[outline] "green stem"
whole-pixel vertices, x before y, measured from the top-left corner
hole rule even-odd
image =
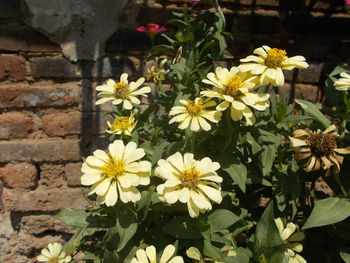
[[[345,197],[349,196],[348,195],[344,188],[342,184],[339,176],[336,172],[336,171],[333,170],[333,174],[336,181],[340,189]]]
[[[228,128],[228,139],[221,152],[222,152],[222,153],[226,151],[229,145],[231,144],[232,140],[233,130],[231,118],[229,110],[227,110],[226,113],[226,121]]]
[[[196,138],[196,132],[191,131],[191,153],[194,153],[195,142]]]

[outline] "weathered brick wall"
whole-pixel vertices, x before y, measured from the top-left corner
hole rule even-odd
[[[105,121],[99,112],[108,109],[108,105],[95,106],[95,87],[111,77],[116,78],[123,72],[127,72],[133,79],[145,74],[146,68],[145,58],[150,46],[147,36],[136,31],[133,26],[150,22],[166,24],[172,12],[180,9],[181,1],[143,1],[139,4],[135,3],[138,8],[121,16],[119,29],[108,40],[105,48],[106,56],[96,61],[79,61],[74,63],[63,56],[60,46],[52,42],[42,34],[25,25],[20,1],[3,0],[0,4],[0,194],[0,262],[32,262],[41,249],[49,242],[66,240],[72,234],[72,230],[52,217],[63,208],[83,208],[88,205],[81,193],[80,176],[81,157],[86,156],[96,149],[105,147],[109,143],[104,139]],[[291,71],[286,74],[287,83],[280,89],[280,93],[293,97],[303,93],[312,101],[322,100],[322,85],[327,73],[337,64],[346,61],[350,54],[350,17],[342,0],[305,1],[301,0],[226,0],[222,2],[227,19],[227,30],[233,34],[234,38],[229,44],[229,48],[235,60],[225,62],[228,66],[237,65],[239,59],[250,54],[253,49],[263,44],[286,49],[289,55],[304,55],[311,66],[306,70],[300,71]],[[167,25],[172,33],[172,25]]]

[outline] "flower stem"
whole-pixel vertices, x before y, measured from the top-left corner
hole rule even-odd
[[[336,171],[333,170],[334,177],[340,189],[345,197],[348,197],[348,195],[344,188],[342,184],[339,176]]]
[[[226,121],[228,128],[228,141],[227,139],[226,143],[222,149],[222,153],[226,151],[229,145],[231,144],[232,140],[233,130],[231,118],[229,110],[227,110],[226,113]]]
[[[191,131],[191,153],[194,153],[195,144],[196,136],[196,132]]]

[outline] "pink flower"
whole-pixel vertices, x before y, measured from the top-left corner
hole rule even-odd
[[[349,6],[350,4],[350,0],[346,0],[346,2]]]
[[[158,24],[157,24],[150,23],[145,26],[141,26],[135,29],[138,31],[143,32],[144,32],[151,35],[154,35],[160,32],[165,31],[167,30],[165,26],[160,27]]]
[[[201,1],[199,0],[191,0],[192,4],[192,8],[193,7],[196,5]]]

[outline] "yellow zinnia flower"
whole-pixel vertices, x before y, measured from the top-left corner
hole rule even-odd
[[[221,187],[217,184],[222,182],[222,178],[214,172],[220,168],[220,164],[216,162],[212,162],[210,158],[206,157],[199,161],[193,159],[194,155],[191,153],[185,153],[183,156],[178,152],[165,159],[158,160],[158,166],[155,171],[155,175],[165,180],[165,183],[157,186],[158,197],[162,202],[166,202],[172,204],[178,201],[182,203],[186,203],[189,213],[191,217],[197,217],[199,214],[212,209],[212,206],[209,200],[210,199],[217,203],[222,202],[221,191]]]
[[[340,73],[341,78],[335,81],[334,84],[335,88],[340,91],[346,91],[350,89],[350,74],[346,73],[347,72],[344,72]]]
[[[211,125],[206,121],[206,119],[212,122],[216,123],[220,121],[222,114],[221,112],[213,110],[206,110],[207,107],[215,106],[217,104],[209,99],[204,101],[200,98],[196,98],[195,101],[188,100],[188,101],[184,100],[180,100],[181,105],[182,104],[186,106],[176,106],[171,109],[169,115],[177,115],[170,120],[169,123],[170,124],[174,122],[180,122],[179,129],[186,129],[190,124],[190,129],[193,131],[199,131],[201,128],[207,131],[211,129]]]
[[[128,110],[132,109],[132,103],[136,104],[140,104],[140,100],[135,96],[141,95],[146,97],[146,93],[151,92],[151,88],[147,86],[137,90],[144,82],[145,80],[144,78],[140,78],[135,82],[128,82],[128,73],[123,73],[120,78],[120,81],[116,83],[114,80],[110,79],[108,80],[106,85],[103,85],[96,87],[96,91],[102,91],[97,95],[100,99],[96,101],[96,105],[104,103],[111,100],[113,105],[118,105],[123,102],[123,108]]]
[[[131,114],[129,117],[125,116],[120,117],[116,117],[112,124],[108,121],[107,122],[108,127],[111,128],[108,130],[107,128],[106,132],[112,134],[119,134],[117,135],[124,134],[130,136],[132,131],[135,127],[137,123],[137,121],[135,121],[134,114],[135,113],[131,113]]]
[[[306,130],[300,129],[295,130],[293,134],[295,136],[290,138],[292,147],[295,152],[295,160],[309,159],[304,168],[307,172],[319,170],[321,167],[325,170],[327,170],[326,176],[330,176],[330,169],[335,163],[337,174],[340,170],[340,165],[343,161],[343,157],[338,154],[350,154],[350,146],[346,148],[338,148],[336,139],[338,135],[336,131],[336,127],[334,125],[330,125],[325,131],[317,130],[317,132],[314,132],[307,129]]]
[[[146,78],[148,81],[151,80],[156,84],[160,84],[165,78],[165,74],[169,72],[169,70],[165,70],[164,67],[164,66],[167,61],[167,59],[163,59],[158,66],[158,62],[159,58],[157,57],[156,56],[155,63],[157,65],[154,65],[151,67],[147,69],[148,74]]]
[[[184,262],[182,257],[178,256],[172,257],[173,256],[175,251],[175,247],[172,245],[168,245],[164,250],[162,255],[158,262],[156,256],[156,250],[154,246],[149,246],[145,249],[138,249],[136,253],[136,257],[134,257],[131,261],[131,263],[182,263]]]
[[[289,257],[289,261],[287,262],[294,263],[306,263],[306,260],[298,254],[295,252],[301,252],[303,248],[302,244],[296,242],[302,241],[305,237],[304,233],[302,232],[298,232],[294,233],[296,229],[296,225],[294,223],[290,222],[289,221],[286,225],[286,220],[281,218],[276,218],[275,222],[279,231],[281,239],[286,243],[288,247],[287,252]]]
[[[243,64],[238,67],[240,71],[246,72],[250,72],[254,75],[260,75],[260,84],[265,86],[271,83],[275,86],[279,87],[284,84],[284,75],[282,70],[290,70],[295,68],[304,69],[308,67],[308,65],[305,60],[304,56],[295,56],[288,58],[285,50],[275,48],[271,48],[265,45],[256,49],[252,52],[258,56],[252,55],[240,60]]]
[[[255,89],[257,77],[251,76],[251,74],[239,71],[237,67],[232,67],[229,72],[226,68],[217,67],[215,73],[208,73],[207,78],[209,79],[205,79],[201,82],[212,85],[218,89],[216,90],[209,90],[201,91],[201,94],[208,97],[216,97],[225,101],[218,105],[216,109],[219,111],[223,111],[231,105],[231,118],[235,121],[241,120],[244,115],[248,125],[255,124],[255,116],[249,107],[253,107],[257,110],[262,111],[266,109],[269,105],[269,94],[259,94],[251,93],[251,90]]]
[[[66,256],[65,252],[62,251],[62,245],[59,243],[49,243],[48,245],[48,249],[45,249],[47,248],[41,250],[41,256],[40,254],[37,258],[37,261],[41,262],[58,263],[66,263],[71,261],[71,256]]]
[[[89,192],[89,195],[96,193],[97,195],[97,202],[109,206],[113,206],[117,201],[119,196],[122,202],[126,203],[130,201],[133,202],[140,200],[141,196],[136,186],[141,185],[148,185],[150,181],[151,163],[147,161],[137,161],[146,155],[142,148],[137,148],[136,143],[130,142],[124,146],[123,140],[117,140],[109,145],[109,152],[108,154],[101,150],[96,150],[92,156],[87,157],[80,170],[84,173],[81,178],[81,183],[84,185],[92,185]]]

